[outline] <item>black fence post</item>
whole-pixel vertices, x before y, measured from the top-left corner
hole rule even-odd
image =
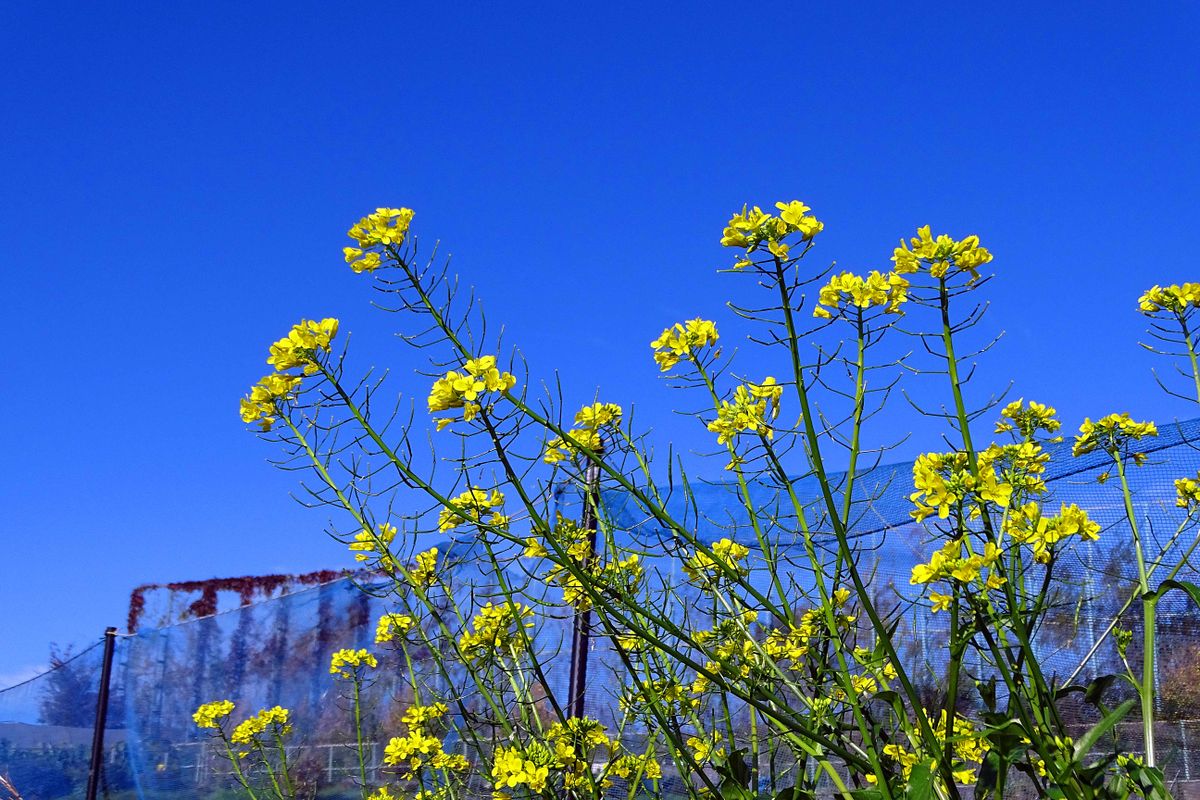
[[[574,616],[567,706],[566,713],[568,717],[584,717],[591,620],[591,610],[577,610]],[[586,470],[586,488],[582,523],[588,534],[588,547],[585,558],[590,559],[595,556],[598,523],[597,516],[600,472],[598,464],[591,462]]]
[[[102,668],[98,696],[88,779],[85,800],[96,800],[102,766],[104,745],[104,732],[106,727],[109,698],[109,687],[117,628],[109,627],[105,630]]]

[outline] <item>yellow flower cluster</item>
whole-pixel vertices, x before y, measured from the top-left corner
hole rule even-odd
[[[738,576],[746,576],[749,572],[748,567],[742,563],[749,555],[749,548],[725,537],[711,544],[712,555],[702,550],[697,550],[683,565],[683,571],[693,581],[704,583],[729,578],[731,573]]]
[[[1013,494],[1009,502],[1013,502],[1012,497],[1017,497],[1045,493],[1046,489],[1044,478],[1045,469],[1050,457],[1036,440],[1028,439],[1017,443],[1002,445],[991,444],[980,456],[981,460],[990,465],[993,470],[998,473],[1000,485],[1012,486]]]
[[[326,318],[319,321],[303,320],[294,326],[288,334],[271,345],[267,362],[280,372],[302,366],[304,375],[314,375],[319,369],[317,357],[320,352],[329,352],[332,340],[337,334],[339,323],[336,318]]]
[[[261,709],[256,715],[245,720],[236,727],[230,737],[230,741],[235,744],[249,745],[270,728],[274,726],[274,732],[279,735],[285,735],[290,732],[291,727],[288,723],[289,717],[289,711],[279,706],[275,706],[269,709]]]
[[[995,433],[1016,432],[1026,439],[1033,440],[1039,431],[1051,434],[1057,433],[1061,426],[1054,408],[1031,400],[1027,406],[1022,398],[1007,404],[1001,412],[1002,419],[996,423]]]
[[[474,487],[451,499],[452,507],[448,505],[439,512],[438,525],[440,532],[448,532],[464,524],[487,525],[498,528],[505,528],[508,523],[508,518],[494,509],[500,508],[504,502],[504,496],[499,490],[493,489],[490,493],[478,487]]]
[[[228,700],[224,700],[201,704],[193,715],[193,719],[197,727],[204,729],[220,729],[221,721],[229,716],[235,708],[234,703]]]
[[[409,225],[413,223],[413,209],[377,209],[352,225],[345,234],[358,243],[361,248],[391,245],[399,245],[407,234]],[[349,252],[346,256],[347,264],[351,261]],[[354,272],[360,272],[369,268],[362,267]]]
[[[332,654],[329,674],[338,675],[345,678],[352,678],[362,670],[369,668],[375,668],[379,665],[376,657],[365,649],[354,650],[350,649],[340,649]]]
[[[986,758],[991,746],[986,737],[978,732],[973,723],[967,718],[956,716],[951,730],[947,733],[946,712],[942,709],[939,721],[930,725],[936,738],[944,745],[949,741],[953,744],[954,760],[951,771],[957,784],[970,785],[976,783],[978,770]],[[906,782],[909,778],[914,766],[922,760],[919,756],[909,751],[902,745],[894,743],[884,745],[883,752],[884,757],[897,767],[901,778]],[[875,775],[866,775],[867,782],[874,784],[877,780]],[[941,778],[935,776],[938,785],[942,787]]]
[[[385,748],[383,761],[386,765],[403,767],[409,777],[427,763],[434,769],[461,771],[468,768],[469,764],[465,756],[446,754],[443,749],[443,742],[438,738],[429,734],[426,729],[430,723],[442,718],[448,710],[446,704],[438,702],[427,706],[415,705],[406,710],[401,720],[408,728],[407,735],[392,738]]]
[[[373,534],[369,531],[365,530],[359,532],[348,546],[350,551],[355,552],[355,560],[361,562],[368,561],[371,553],[376,553],[386,562],[385,567],[390,565],[391,560],[389,547],[398,532],[396,526],[386,523],[378,523],[378,534]]]
[[[622,711],[639,717],[646,721],[654,719],[649,709],[659,709],[668,716],[686,718],[700,706],[700,700],[689,695],[689,688],[674,677],[667,677],[626,686],[618,698],[618,706]]]
[[[718,731],[705,734],[702,731],[701,735],[689,737],[686,741],[686,746],[692,750],[692,754],[696,762],[703,764],[711,760],[724,757],[725,749],[722,743],[723,737]]]
[[[909,497],[916,507],[910,514],[919,522],[935,514],[941,519],[947,519],[953,511],[971,518],[979,514],[979,505],[965,506],[966,501],[973,498],[979,503],[989,502],[1005,508],[1008,504],[1012,493],[1012,486],[998,479],[992,463],[998,451],[983,451],[977,458],[978,478],[971,472],[967,454],[962,452],[923,454],[915,460],[913,470],[914,491]]]
[[[1200,504],[1200,480],[1189,478],[1182,478],[1174,481],[1177,496],[1176,503],[1177,507],[1191,509],[1197,508]]]
[[[1154,316],[1161,312],[1168,312],[1177,316],[1181,316],[1191,308],[1200,308],[1200,283],[1186,283],[1162,287],[1156,285],[1147,290],[1139,299],[1139,311],[1148,316]]]
[[[872,307],[884,307],[886,313],[898,314],[903,313],[901,307],[908,300],[909,281],[896,272],[882,273],[874,270],[864,277],[847,271],[831,277],[828,283],[820,289],[818,302],[813,311],[813,317],[829,319],[850,305],[864,311]]]
[[[629,553],[621,558],[619,552],[603,565],[592,549],[590,531],[559,513],[553,535],[555,540],[578,569],[588,573],[590,583],[629,595],[636,594],[646,574],[638,553]],[[591,609],[591,600],[579,578],[563,565],[554,563],[545,575],[545,581],[555,583],[563,589],[564,602],[580,610]],[[546,558],[551,555],[543,542],[536,537],[529,537],[522,555],[527,558]]]
[[[301,376],[289,375],[284,371],[297,367],[303,367],[303,375],[313,375],[320,369],[317,359],[320,352],[328,352],[338,329],[338,319],[328,318],[318,321],[303,320],[292,328],[288,335],[271,345],[267,363],[275,367],[275,372],[263,377],[240,402],[240,416],[246,424],[257,422],[263,432],[269,431],[275,422],[282,403],[295,399],[295,394],[301,382]]]
[[[626,754],[612,761],[609,766],[609,771],[618,777],[627,780],[631,777],[640,774],[644,779],[657,780],[662,779],[662,771],[659,763],[652,753],[638,754]]]
[[[618,428],[623,412],[621,406],[611,403],[597,403],[582,408],[575,416],[575,422],[579,427],[568,431],[568,437],[581,446],[593,451],[601,450],[603,443],[599,432],[606,428]],[[554,464],[578,455],[580,451],[577,445],[562,437],[556,437],[547,442],[543,459],[546,464]]]
[[[531,753],[523,753],[519,746],[497,748],[494,755],[492,781],[497,790],[510,789],[524,785],[532,795],[538,795],[544,791],[549,777],[549,753],[541,748],[530,748]]]
[[[800,663],[809,653],[814,639],[820,637],[825,628],[822,611],[818,608],[807,609],[793,624],[785,628],[771,629],[763,643],[763,651],[774,660],[792,662],[793,668],[798,668]],[[852,594],[848,589],[840,588],[835,591],[831,599],[835,608],[842,608],[849,600]],[[853,614],[839,613],[834,616],[838,627],[848,629],[857,617]]]
[[[488,602],[472,620],[472,629],[460,635],[459,646],[464,660],[471,663],[484,662],[502,653],[511,647],[517,647],[523,643],[518,634],[520,627],[533,628],[534,609],[522,604],[510,604],[494,605]]]
[[[681,359],[695,360],[700,350],[717,342],[719,336],[714,322],[698,318],[681,323],[676,323],[651,342],[651,347],[655,350],[654,359],[663,373],[673,368]]]
[[[1081,425],[1073,447],[1073,455],[1077,457],[1101,449],[1115,457],[1123,450],[1124,445],[1131,441],[1157,436],[1157,428],[1153,422],[1134,422],[1128,413],[1114,413],[1092,422],[1088,417]],[[1140,465],[1144,460],[1144,453],[1133,453],[1133,459]]]
[[[927,265],[931,276],[938,279],[944,278],[951,268],[969,273],[971,282],[979,278],[978,267],[991,262],[993,257],[987,249],[979,247],[979,237],[972,234],[959,242],[944,234],[940,235],[935,239],[931,234],[930,226],[926,225],[918,229],[916,237],[911,238],[911,249],[901,238],[900,245],[894,251],[893,259],[896,274],[905,274],[918,272],[923,264]]]
[[[593,751],[600,747],[610,752],[617,746],[606,734],[605,727],[598,721],[585,717],[571,717],[562,722],[556,722],[547,731],[545,737],[553,753],[556,767],[563,770],[564,788],[569,790],[586,785],[586,776],[591,772]]]
[[[375,642],[379,644],[395,641],[400,635],[405,633],[414,627],[416,621],[411,615],[393,612],[383,614],[377,624]]]
[[[408,570],[408,580],[415,588],[425,589],[433,585],[437,576],[437,562],[439,551],[436,546],[416,555],[413,563]]]
[[[260,379],[259,383],[252,387],[249,395],[240,401],[240,412],[242,420],[247,424],[257,422],[264,432],[269,431],[276,420],[279,403],[295,399],[294,393],[301,381],[301,377],[278,373],[272,373]]]
[[[401,721],[410,728],[424,728],[433,720],[441,719],[448,711],[446,704],[438,702],[426,706],[418,705],[410,706],[403,715]]]
[[[961,583],[970,583],[980,579],[983,570],[989,570],[1000,559],[1002,552],[994,542],[986,542],[983,554],[963,554],[965,539],[958,538],[948,542],[941,548],[933,553],[928,563],[913,566],[910,583],[914,585],[952,579]],[[988,588],[995,588],[1003,584],[1003,579],[996,575],[989,575],[987,582]]]
[[[442,741],[420,729],[413,729],[404,737],[393,737],[385,747],[383,762],[389,766],[403,766],[406,771],[405,776],[409,777],[427,763],[434,769],[454,771],[463,771],[470,767],[466,757],[460,754],[451,755],[444,752]]]
[[[799,241],[807,242],[823,230],[823,223],[808,213],[811,209],[799,200],[787,202],[776,202],[777,216],[764,212],[757,206],[750,208],[744,206],[742,211],[733,215],[724,230],[721,240],[722,246],[744,249],[746,254],[735,263],[734,269],[740,269],[753,263],[749,255],[763,245],[774,258],[785,261],[791,258],[790,245],[784,239],[793,234],[799,234]]]
[[[483,395],[494,392],[504,392],[516,386],[516,378],[510,373],[502,371],[496,366],[496,357],[490,355],[468,360],[459,371],[451,370],[433,384],[427,403],[429,412],[433,413],[453,409],[463,408],[463,420],[467,422],[473,420],[482,407],[480,401]],[[449,417],[436,420],[437,429],[441,430],[455,420]]]
[[[768,421],[777,418],[779,411],[779,401],[782,395],[783,387],[777,383],[774,377],[769,376],[760,384],[748,383],[737,387],[732,400],[722,400],[717,410],[717,419],[707,425],[708,430],[718,434],[718,444],[729,444],[740,432],[752,432],[769,438],[773,437],[773,429]]]
[[[1045,564],[1051,560],[1054,546],[1064,539],[1075,536],[1085,541],[1096,541],[1099,537],[1100,525],[1089,518],[1085,511],[1074,504],[1062,504],[1059,515],[1055,517],[1044,516],[1038,503],[1030,502],[1010,512],[1005,522],[1005,532],[1016,542],[1030,547],[1037,562]]]

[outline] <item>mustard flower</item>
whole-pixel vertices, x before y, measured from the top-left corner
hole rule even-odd
[[[384,558],[389,558],[389,547],[398,532],[396,526],[386,523],[379,523],[377,535],[365,530],[359,532],[348,546],[351,551],[355,553],[355,560],[361,562],[370,560],[370,553],[375,553]]]
[[[1001,412],[1002,419],[996,423],[995,433],[1016,432],[1027,439],[1033,439],[1039,431],[1051,434],[1056,433],[1061,427],[1054,408],[1031,400],[1027,406],[1022,398],[1007,404]]]
[[[270,728],[274,727],[277,734],[285,735],[291,731],[289,723],[289,710],[279,706],[275,706],[269,709],[261,709],[256,715],[245,720],[236,727],[230,737],[230,742],[236,744],[249,745]]]
[[[715,324],[711,321],[696,318],[682,323],[677,323],[663,331],[661,335],[650,344],[655,351],[654,358],[663,373],[673,368],[681,359],[695,360],[702,349],[716,343],[719,337]]]
[[[369,668],[375,668],[379,665],[376,657],[365,649],[354,650],[350,649],[340,649],[332,654],[329,672],[334,675],[338,675],[344,678],[353,678],[362,670]]]
[[[800,242],[808,242],[825,227],[816,217],[808,214],[810,208],[799,200],[788,202],[778,202],[774,205],[779,212],[778,217],[765,212],[758,206],[750,207],[744,206],[741,212],[733,215],[724,230],[720,242],[723,246],[744,249],[746,254],[735,262],[734,268],[739,269],[754,264],[749,255],[762,246],[776,259],[787,262],[791,257],[789,243],[783,240],[796,233]]]
[[[281,403],[295,399],[295,391],[301,382],[301,377],[277,373],[271,373],[260,380],[240,402],[240,412],[242,420],[247,424],[257,422],[263,432],[269,431],[276,420]]]
[[[722,538],[711,545],[712,556],[703,551],[698,551],[684,563],[683,570],[688,577],[695,581],[704,581],[719,580],[727,577],[728,571],[740,576],[748,574],[749,570],[742,562],[747,558],[750,552],[748,548],[728,538]]]
[[[778,402],[782,395],[782,388],[773,377],[767,377],[762,384],[749,383],[736,387],[733,399],[721,401],[717,411],[717,419],[707,425],[708,430],[718,434],[718,444],[729,444],[739,432],[752,432],[771,438],[774,432],[767,418],[774,420],[779,414]]]
[[[375,212],[362,218],[348,230],[348,236],[356,241],[361,249],[376,246],[398,245],[403,242],[408,231],[414,214],[413,209],[403,208],[377,208]],[[347,262],[354,266],[351,254],[347,252]],[[369,271],[366,266],[355,270],[356,272]]]
[[[1139,310],[1147,316],[1154,317],[1165,312],[1181,318],[1191,309],[1200,308],[1200,283],[1185,283],[1162,287],[1156,285],[1147,290],[1139,299]]]
[[[496,605],[488,602],[472,620],[472,629],[465,632],[460,636],[459,645],[464,659],[469,662],[480,662],[489,660],[511,647],[517,646],[522,642],[518,635],[521,627],[532,629],[534,612],[532,608],[519,603]]]
[[[1077,457],[1101,449],[1115,457],[1121,453],[1129,442],[1157,436],[1157,428],[1153,422],[1134,422],[1127,413],[1113,413],[1094,422],[1087,417],[1081,425],[1072,450],[1073,455]],[[1140,465],[1143,455],[1135,452],[1134,459]]]
[[[594,403],[582,408],[575,416],[575,423],[581,427],[568,431],[567,437],[554,437],[547,442],[543,457],[544,462],[552,465],[579,455],[582,448],[597,452],[602,450],[603,442],[600,431],[619,427],[623,411],[620,405],[609,403]]]
[[[813,317],[829,319],[844,312],[846,308],[853,307],[864,311],[873,307],[883,307],[886,313],[897,314],[903,313],[901,306],[908,300],[909,281],[897,272],[882,273],[874,270],[864,277],[847,271],[831,277],[825,286],[820,289],[818,303],[814,306]]]
[[[992,261],[993,256],[987,249],[979,246],[979,236],[972,235],[958,241],[945,234],[940,235],[935,239],[931,234],[930,226],[926,225],[918,229],[916,237],[910,238],[911,247],[901,239],[900,244],[894,251],[893,258],[895,274],[917,273],[924,264],[933,278],[942,279],[952,270],[969,273],[971,283],[979,278],[978,268]]]
[[[413,564],[408,568],[408,581],[415,587],[419,589],[425,589],[433,585],[437,577],[437,560],[439,551],[437,547],[433,547],[428,550],[415,555]]]
[[[929,453],[918,456],[913,467],[913,481],[915,490],[909,497],[916,507],[910,514],[919,522],[935,514],[941,519],[948,519],[953,512],[973,517],[979,514],[979,503],[989,502],[1001,507],[1007,507],[1012,495],[1012,485],[999,480],[993,465],[993,459],[997,457],[999,451],[983,451],[977,458],[978,476],[971,472],[966,452]],[[977,502],[969,507],[963,506],[971,497]]]
[[[197,727],[204,729],[219,729],[222,720],[226,718],[231,714],[235,707],[234,703],[228,700],[223,700],[202,704],[193,715],[193,719]]]
[[[496,527],[506,527],[508,520],[504,515],[494,511],[503,505],[504,496],[499,490],[493,489],[490,493],[478,487],[474,487],[451,499],[452,508],[449,504],[439,512],[438,526],[440,532],[448,532],[464,524],[489,525]]]
[[[292,328],[289,334],[271,345],[267,363],[271,365],[278,371],[283,371],[301,366],[305,375],[315,374],[319,369],[317,357],[321,352],[329,352],[332,339],[336,336],[339,326],[338,319],[326,318],[320,321],[302,320]]]
[[[393,612],[383,614],[378,621],[376,629],[375,642],[381,644],[393,641],[401,634],[405,633],[414,627],[415,621],[411,615]]]
[[[1200,505],[1200,480],[1189,478],[1182,478],[1174,481],[1177,496],[1176,503],[1177,507],[1192,510]],[[1200,474],[1196,477],[1200,479]]]
[[[471,422],[482,408],[482,401],[487,394],[507,391],[515,386],[516,378],[511,373],[500,370],[496,365],[496,357],[490,355],[468,360],[459,370],[451,370],[434,382],[427,400],[428,409],[431,413],[462,408],[462,421]],[[437,421],[438,430],[444,429],[455,418],[442,418]]]
[[[543,758],[536,761],[526,756],[519,747],[497,747],[494,756],[492,778],[493,785],[499,790],[525,786],[532,795],[540,794],[546,787],[549,775],[548,762]]]

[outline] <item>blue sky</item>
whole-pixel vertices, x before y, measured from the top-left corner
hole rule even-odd
[[[1,468],[0,686],[45,662],[49,641],[85,643],[124,619],[129,589],[141,583],[346,566],[345,551],[322,536],[323,514],[303,511],[288,496],[294,480],[265,464],[270,452],[236,418],[237,399],[264,370],[265,347],[302,316],[339,316],[361,365],[390,365],[415,394],[414,356],[391,337],[395,321],[368,308],[369,290],[340,263],[347,225],[379,204],[413,206],[421,234],[441,239],[461,272],[543,375],[557,368],[572,392],[637,404],[663,441],[695,442],[695,430],[667,413],[674,399],[657,379],[646,343],[669,322],[701,314],[718,318],[733,289],[717,239],[730,212],[743,204],[803,198],[828,225],[813,260],[856,270],[886,267],[896,239],[924,223],[959,236],[976,231],[995,254],[991,326],[1007,333],[979,376],[983,388],[1017,379],[1016,392],[1055,403],[1068,424],[1119,408],[1162,421],[1196,414],[1152,385],[1134,301],[1149,284],[1194,279],[1199,167],[1195,5],[1005,4],[995,10],[863,3],[850,8],[682,6],[606,3],[582,11],[559,4],[155,4],[6,4],[0,11],[0,176],[0,281],[10,339],[0,376],[6,457]],[[899,412],[880,421],[889,433],[916,433],[897,458],[936,446],[933,428]]]

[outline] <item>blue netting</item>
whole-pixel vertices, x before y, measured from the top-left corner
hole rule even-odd
[[[355,796],[357,768],[342,688],[328,673],[330,653],[341,647],[372,647],[376,619],[391,607],[374,595],[380,578],[359,575],[208,617],[139,632],[118,641],[101,796],[160,800],[215,795],[234,786],[227,763],[195,728],[190,715],[200,703],[228,697],[243,712],[278,704],[291,709],[296,725],[292,764],[307,796]],[[1050,448],[1049,503],[1076,502],[1106,528],[1097,544],[1075,548],[1072,561],[1059,565],[1072,593],[1050,616],[1038,639],[1046,670],[1061,680],[1073,673],[1095,645],[1135,584],[1123,503],[1115,481],[1097,481],[1108,465],[1102,453],[1071,459],[1069,443]],[[0,767],[28,800],[83,797],[101,649],[93,646],[63,666],[23,685],[0,691]],[[883,465],[856,478],[854,536],[860,549],[860,566],[881,603],[902,618],[897,640],[910,667],[934,681],[944,654],[945,619],[928,615],[908,581],[913,565],[929,558],[931,532],[910,519],[911,465]],[[1199,613],[1181,594],[1167,596],[1159,610],[1160,759],[1172,779],[1189,780],[1200,767],[1200,680]],[[1130,470],[1135,512],[1151,555],[1165,548],[1169,555],[1159,578],[1178,563],[1184,540],[1168,546],[1184,514],[1175,506],[1174,479],[1200,471],[1200,420],[1163,426],[1157,439],[1145,441],[1146,465]],[[668,498],[668,511],[707,538],[729,537],[756,545],[734,483],[703,483]],[[378,781],[383,744],[399,730],[398,715],[413,699],[405,665],[387,655],[368,694],[365,727],[370,744],[369,781]],[[595,638],[590,651],[586,714],[611,722],[619,692],[628,682],[624,669],[603,638]],[[466,614],[491,599],[494,581],[482,550],[458,543],[447,574],[458,604]],[[547,668],[542,680],[546,694],[565,703],[571,619],[565,611],[535,632]],[[628,493],[606,492],[603,499],[606,523],[630,541],[650,543],[664,539],[662,527]],[[755,507],[775,510],[775,534],[797,528],[792,505],[779,488],[761,484],[750,487]],[[1116,649],[1108,642],[1100,645],[1080,673],[1081,680],[1119,670]],[[792,484],[825,543],[815,479],[807,476]],[[515,572],[507,576],[529,596],[559,599],[558,592]],[[435,652],[416,652],[413,661],[423,680],[436,683]],[[566,514],[578,510],[578,494],[564,489],[556,499]],[[790,577],[801,599],[812,581],[799,569]],[[1197,580],[1196,569],[1185,564],[1179,578]],[[1125,736],[1128,749],[1138,750],[1136,730]],[[1090,720],[1082,706],[1076,713],[1081,727]],[[1136,643],[1129,652],[1132,663],[1140,661]],[[1130,612],[1125,621],[1133,629],[1139,623]],[[652,571],[667,563],[649,558]]]

